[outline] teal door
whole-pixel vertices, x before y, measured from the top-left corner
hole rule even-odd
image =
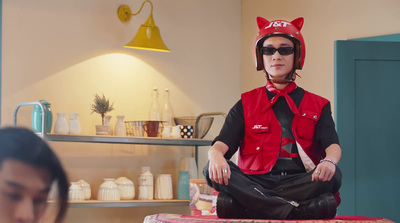
[[[1,72],[2,70],[2,56],[1,58],[2,52],[2,0],[0,0],[0,127],[1,125],[1,111],[2,107],[1,104],[1,100],[2,94],[1,96],[2,88],[2,80],[1,82],[2,78]]]
[[[357,215],[388,218],[395,222],[400,222],[400,42],[358,41],[352,40],[348,41],[335,41],[335,117],[337,130],[340,138],[340,142],[343,152],[340,164],[343,174],[343,179],[341,191],[342,203],[339,207],[338,214],[343,215]]]

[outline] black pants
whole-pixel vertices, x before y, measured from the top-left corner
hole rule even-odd
[[[231,172],[231,176],[228,185],[223,184],[219,184],[209,179],[209,170],[208,172],[209,162],[204,168],[203,173],[209,186],[213,187],[218,191],[225,192],[245,207],[250,218],[286,219],[288,215],[296,203],[313,198],[325,193],[334,193],[338,192],[341,185],[341,181],[342,175],[340,170],[337,166],[334,177],[328,182],[317,182],[311,181],[311,176],[313,172],[288,175],[270,175],[266,174],[258,175],[250,175],[243,173],[237,165],[228,160]]]

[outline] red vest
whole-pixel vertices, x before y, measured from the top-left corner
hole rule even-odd
[[[278,158],[281,147],[281,127],[278,120],[275,115],[272,108],[271,103],[268,98],[265,86],[242,94],[242,102],[244,111],[245,131],[245,135],[240,147],[238,165],[243,172],[249,174],[263,174],[269,172],[275,164]],[[306,91],[298,110],[300,115],[295,115],[292,125],[292,129],[300,157],[304,165],[307,172],[311,171],[319,162],[325,156],[325,152],[316,145],[313,140],[316,125],[320,117],[322,109],[329,101],[326,99]]]

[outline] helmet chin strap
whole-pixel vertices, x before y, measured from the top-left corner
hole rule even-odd
[[[294,69],[287,75],[285,79],[281,80],[275,79],[269,75],[267,71],[264,68],[264,71],[266,79],[270,81],[275,84],[287,84],[295,81],[296,76],[295,69]]]

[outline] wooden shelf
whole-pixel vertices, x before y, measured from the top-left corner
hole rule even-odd
[[[152,145],[189,146],[211,146],[212,140],[200,139],[171,139],[167,138],[145,137],[128,137],[106,136],[101,136],[79,135],[68,135],[50,134],[46,134],[45,138],[50,141],[69,142],[73,142],[96,143],[106,143],[129,144],[143,144]]]
[[[167,206],[189,206],[189,200],[179,200],[173,199],[175,200],[131,200],[109,201],[90,200],[80,201],[69,201],[69,207],[74,208],[85,208],[106,207],[146,207]]]
[[[153,145],[174,146],[194,146],[196,149],[196,161],[197,159],[197,146],[211,146],[212,140],[198,139],[170,139],[151,137],[127,137],[105,136],[79,135],[45,134],[44,138],[50,141],[63,142],[99,143],[131,144]],[[131,200],[109,201],[92,200],[78,201],[69,201],[69,207],[74,208],[108,208],[112,207],[116,208],[121,207],[146,207],[169,206],[189,206],[189,200],[180,200],[174,199],[172,200]]]

